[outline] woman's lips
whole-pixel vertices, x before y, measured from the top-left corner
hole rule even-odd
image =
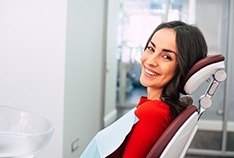
[[[159,74],[146,68],[145,67],[145,71],[147,75],[152,76],[158,76]]]

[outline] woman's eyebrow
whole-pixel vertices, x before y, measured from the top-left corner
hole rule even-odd
[[[150,43],[154,46],[152,47],[156,47],[156,46],[151,40]]]
[[[163,51],[171,53],[175,53],[173,54],[177,55],[177,53],[171,50],[167,49],[163,49]]]

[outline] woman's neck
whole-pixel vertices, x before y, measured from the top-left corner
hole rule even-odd
[[[160,100],[161,99],[162,89],[155,89],[151,87],[147,87],[147,98],[151,100]]]

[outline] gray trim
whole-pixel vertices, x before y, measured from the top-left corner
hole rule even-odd
[[[107,16],[108,10],[108,0],[104,0],[104,4],[103,19],[103,47],[102,45],[103,49],[103,54],[102,52],[103,57],[102,70],[101,75],[102,73],[102,87],[101,85],[102,89],[100,94],[101,100],[101,111],[100,109],[101,115],[100,121],[101,123],[101,128],[104,128],[105,126],[104,118],[105,116],[105,87],[106,79],[105,81],[106,71],[106,55],[107,49],[106,51],[107,41],[107,27],[108,19],[107,21],[108,15]]]
[[[198,149],[189,149],[187,153],[187,154],[192,155],[197,155],[212,156],[219,156],[232,157],[234,156],[234,152],[230,152],[226,151],[225,153],[221,151],[216,150],[212,150]]]

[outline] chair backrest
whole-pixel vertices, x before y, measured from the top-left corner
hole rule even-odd
[[[224,81],[226,78],[226,74],[224,70],[225,66],[224,65],[224,56],[220,54],[216,55],[208,56],[195,63],[193,67],[189,71],[187,76],[182,84],[181,90],[183,94],[189,95],[193,93],[201,85],[211,77],[214,78],[212,82],[209,86],[203,97],[205,101],[200,100],[199,110],[196,105],[191,105],[187,107],[184,111],[177,116],[154,145],[149,153],[148,152],[147,158],[171,158],[169,157],[183,158],[184,157],[189,146],[196,132],[198,127],[197,123],[200,115],[205,111],[200,109],[202,109],[210,107],[211,103],[210,101],[218,86],[220,82]]]
[[[173,121],[165,131],[160,138],[156,143],[147,156],[147,158],[157,158],[161,156],[166,158],[174,157],[179,158],[180,153],[184,148],[186,145],[186,141],[180,141],[180,139],[178,139],[178,133],[184,134],[183,135],[183,139],[188,139],[196,126],[198,117],[198,112],[196,106],[192,105],[190,105],[177,117]],[[170,140],[176,139],[178,140],[172,141]],[[162,151],[168,151],[166,152],[162,153],[164,152]],[[180,148],[182,149],[177,149]]]

